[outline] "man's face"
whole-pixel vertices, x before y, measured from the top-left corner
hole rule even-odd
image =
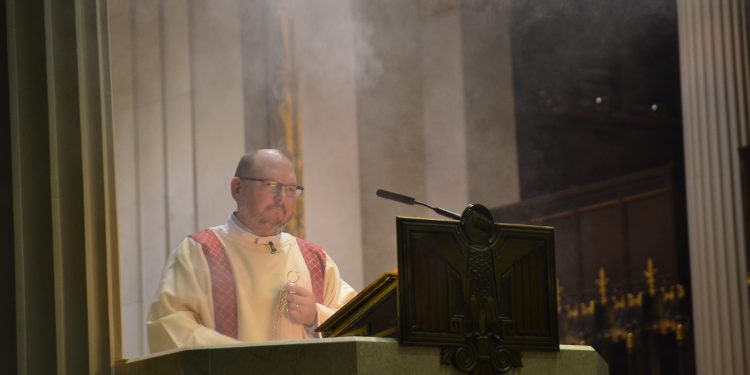
[[[262,236],[273,235],[281,231],[284,225],[290,221],[295,211],[296,197],[287,195],[282,189],[270,189],[263,182],[257,181],[241,180],[236,177],[232,181],[232,194],[237,203],[238,216],[241,222],[256,234]],[[259,160],[249,173],[245,174],[241,177],[249,177],[266,180],[277,181],[286,185],[297,185],[297,180],[293,167],[289,161],[280,157],[264,157]]]

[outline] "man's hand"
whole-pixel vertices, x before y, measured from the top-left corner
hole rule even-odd
[[[290,321],[297,324],[301,324],[310,327],[315,323],[317,316],[317,308],[315,299],[312,292],[294,283],[289,283],[284,287],[287,294],[287,313]]]

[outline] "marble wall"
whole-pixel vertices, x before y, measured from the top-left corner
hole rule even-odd
[[[239,2],[224,2],[225,8],[210,8],[207,1],[134,1],[118,0],[110,2],[113,121],[115,132],[115,163],[118,207],[124,356],[147,353],[144,322],[168,254],[184,237],[197,229],[224,222],[234,206],[228,186],[238,158],[245,150],[243,120],[241,57],[234,46],[240,41],[240,16],[232,10]]]

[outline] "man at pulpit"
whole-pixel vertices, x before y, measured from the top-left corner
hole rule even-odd
[[[340,276],[337,266],[321,247],[282,231],[294,215],[296,199],[302,194],[291,160],[277,150],[269,149],[247,153],[241,158],[230,184],[232,196],[237,204],[237,210],[230,214],[226,224],[204,229],[185,238],[169,257],[154,301],[151,306],[147,323],[149,342],[151,352],[186,346],[318,337],[315,328],[357,294]]]

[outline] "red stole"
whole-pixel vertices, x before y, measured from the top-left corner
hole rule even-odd
[[[237,295],[233,272],[223,245],[214,232],[209,229],[205,229],[189,236],[200,244],[207,262],[211,276],[213,302],[216,331],[234,338],[238,338],[238,326]],[[297,241],[310,275],[313,292],[318,303],[323,303],[324,291],[324,274],[326,266],[326,255],[322,248],[310,242],[298,238]]]

